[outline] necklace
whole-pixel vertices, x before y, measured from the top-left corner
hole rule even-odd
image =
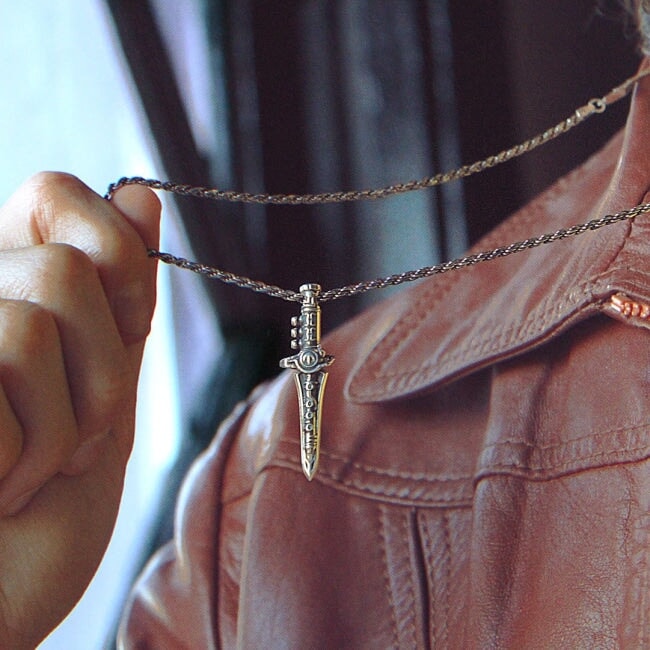
[[[625,210],[487,251],[475,253],[443,263],[324,291],[316,283],[303,284],[298,291],[283,288],[153,249],[147,251],[150,257],[238,287],[301,304],[300,314],[291,319],[291,346],[297,353],[280,361],[280,367],[293,370],[298,395],[302,469],[309,481],[315,476],[319,458],[323,397],[328,374],[326,369],[335,359],[320,346],[321,328],[321,304],[327,302],[456,270],[575,236],[650,212],[650,202]],[[125,177],[110,185],[104,198],[110,200],[120,187],[134,184],[182,195],[233,202],[284,205],[311,205],[380,199],[399,194],[434,187],[481,172],[531,151],[569,131],[592,115],[604,113],[606,108],[626,96],[638,81],[650,74],[650,68],[630,78],[600,98],[592,99],[563,121],[522,143],[479,161],[433,176],[373,189],[307,194],[257,194],[182,184],[138,177]]]

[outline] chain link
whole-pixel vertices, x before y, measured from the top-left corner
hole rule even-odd
[[[439,264],[345,286],[324,291],[319,295],[319,302],[323,303],[362,294],[372,290],[399,285],[432,276],[456,270],[510,255],[564,239],[576,236],[650,212],[650,203],[645,203],[623,211],[598,218],[579,224],[489,250],[472,254]],[[201,275],[256,292],[288,301],[302,302],[302,294],[297,292],[235,274],[166,253],[151,249],[149,255],[164,262],[192,271]]]
[[[442,173],[420,179],[372,189],[328,192],[311,194],[280,194],[254,193],[197,186],[140,177],[124,177],[109,186],[105,198],[110,199],[120,187],[135,184],[180,195],[231,202],[282,205],[315,205],[380,199],[395,195],[433,187],[471,176],[523,155],[566,133],[592,115],[603,113],[607,107],[625,97],[639,80],[650,74],[649,68],[626,80],[603,97],[593,99],[574,111],[574,113],[554,126],[522,143],[479,161]]]
[[[165,263],[176,266],[182,269],[189,270],[203,276],[242,288],[288,301],[302,302],[302,293],[286,289],[249,278],[180,257],[153,249],[148,249],[148,255]]]
[[[326,291],[321,294],[320,303],[361,294],[371,290],[394,286],[424,278],[456,270],[510,255],[568,238],[599,229],[605,226],[631,219],[641,214],[650,212],[650,203],[645,203],[617,213],[608,215],[566,228],[561,229],[490,250],[472,254],[436,265],[423,267],[418,269],[373,280]]]
[[[139,185],[180,195],[233,202],[283,205],[311,205],[382,199],[390,196],[437,186],[481,172],[529,152],[569,131],[593,114],[603,113],[607,107],[626,96],[639,80],[650,74],[649,68],[631,77],[602,97],[591,100],[568,117],[554,126],[522,143],[481,160],[447,172],[424,178],[373,189],[306,194],[283,194],[251,193],[196,186],[139,177],[124,177],[109,186],[105,197],[108,201],[119,188],[128,185]],[[322,303],[360,294],[373,290],[401,284],[463,268],[575,236],[650,212],[650,202],[620,212],[494,249],[469,255],[439,264],[324,291],[318,299]],[[302,302],[302,293],[286,289],[150,248],[149,256],[179,267],[222,282],[288,301]]]
[[[110,198],[115,191],[121,187],[135,184],[184,196],[232,202],[271,205],[318,205],[380,199],[396,195],[434,187],[474,175],[529,152],[567,132],[593,114],[605,109],[601,99],[592,101],[558,124],[520,144],[476,162],[462,166],[457,169],[420,179],[373,189],[342,191],[308,194],[279,194],[253,193],[196,186],[140,177],[124,177],[109,186],[106,198]]]

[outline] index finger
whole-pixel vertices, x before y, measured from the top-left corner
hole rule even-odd
[[[155,264],[147,257],[146,248],[157,246],[160,204],[155,194],[146,188],[131,186],[118,191],[111,202],[105,200],[72,175],[48,172],[36,175],[22,186],[0,210],[0,251],[54,242],[69,244],[81,250],[90,257],[96,267],[119,331],[126,344],[142,340],[148,332],[155,301]]]

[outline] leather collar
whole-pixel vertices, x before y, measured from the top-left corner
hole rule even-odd
[[[364,356],[348,378],[345,395],[358,404],[401,398],[425,391],[543,344],[580,320],[598,312],[613,293],[622,292],[643,301],[650,301],[650,272],[647,261],[650,238],[650,216],[643,215],[632,222],[622,222],[600,230],[424,281],[385,303],[390,306],[390,319],[383,312],[381,331],[369,333]],[[554,185],[480,242],[473,250],[484,250],[586,221],[646,201],[650,177],[650,81],[644,81],[635,92],[626,129],[587,162]]]

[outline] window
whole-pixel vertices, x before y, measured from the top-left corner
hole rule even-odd
[[[3,6],[4,35],[0,41],[0,70],[4,87],[0,113],[0,149],[5,154],[0,162],[0,199],[3,203],[22,180],[42,169],[67,171],[75,174],[101,194],[108,183],[125,174],[157,174],[156,156],[111,30],[111,20],[100,1],[78,2],[74,0],[46,3],[29,0]],[[135,572],[139,569],[143,554],[149,553],[150,527],[157,517],[158,501],[179,445],[179,417],[176,387],[177,375],[167,272],[161,270],[160,300],[143,370],[135,451],[129,467],[125,494],[114,537],[97,576],[71,617],[42,644],[43,649],[85,650],[103,647],[113,634],[114,625]]]

